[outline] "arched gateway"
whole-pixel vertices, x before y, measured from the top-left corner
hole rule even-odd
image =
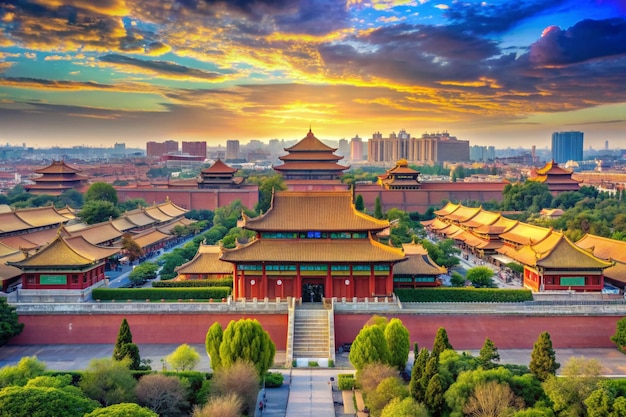
[[[256,240],[234,249],[224,249],[220,260],[234,263],[233,294],[235,298],[294,297],[313,302],[332,297],[357,297],[390,296],[393,290],[393,265],[407,259],[402,249],[390,247],[377,241],[374,236],[390,226],[388,221],[376,219],[355,209],[350,191],[300,192],[283,191],[274,193],[271,207],[266,213],[254,218],[243,217],[243,227],[256,233]]]

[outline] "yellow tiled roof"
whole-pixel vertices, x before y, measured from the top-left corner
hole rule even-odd
[[[471,219],[475,216],[482,210],[480,207],[476,208],[472,207],[460,206],[452,213],[446,216],[449,219],[453,221],[463,222],[467,221]]]
[[[614,265],[604,270],[604,276],[607,278],[624,283],[626,283],[626,264],[618,261],[614,263]]]
[[[447,273],[447,268],[438,265],[429,257],[428,253],[421,244],[409,243],[411,244],[403,244],[403,249],[407,257],[407,261],[402,262],[394,266],[393,275],[438,275]]]
[[[69,233],[73,236],[83,236],[86,240],[95,245],[121,238],[124,233],[115,227],[112,221],[99,223]]]
[[[591,250],[594,255],[605,260],[615,260],[626,263],[626,242],[608,238],[606,238],[590,234],[587,234],[575,243],[576,245],[584,249]]]
[[[0,282],[3,281],[20,276],[22,273],[21,269],[18,268],[13,266],[2,263],[1,265],[0,263]]]
[[[0,257],[4,257],[15,253],[19,253],[20,252],[18,248],[15,248],[0,242]]]
[[[519,244],[533,244],[538,242],[545,238],[552,232],[552,228],[546,228],[525,223],[520,222],[516,224],[517,225],[506,232],[500,234],[500,238]]]
[[[277,262],[308,262],[323,263],[346,262],[396,262],[406,259],[402,249],[387,246],[372,240],[358,239],[334,240],[299,240],[289,241],[274,239],[259,239],[239,248],[224,250],[221,260],[232,262],[258,262],[262,261]]]
[[[158,208],[158,206],[151,206],[145,208],[145,212],[151,217],[161,222],[170,221],[173,217],[168,215]]]
[[[16,236],[11,236],[0,238],[0,242],[10,247],[20,250],[27,250],[34,249],[40,246],[40,245],[25,238],[29,235],[14,235]]]
[[[94,246],[79,236],[71,238],[64,238],[59,236],[53,242],[33,255],[21,261],[9,263],[18,267],[43,267],[66,266],[79,266],[88,265],[111,256],[120,251],[120,248],[105,248]]]
[[[129,221],[126,217],[123,216],[116,219],[113,219],[112,222],[113,224],[118,230],[125,231],[135,228],[137,225]]]
[[[182,216],[189,211],[182,208],[173,203],[168,197],[165,202],[157,205],[160,210],[167,215],[173,218]]]
[[[233,274],[233,264],[220,260],[221,251],[219,246],[211,245],[205,245],[201,244],[198,249],[198,251],[192,260],[176,268],[175,271],[181,274]]]
[[[187,226],[190,224],[195,223],[195,221],[190,219],[182,218],[175,221],[162,226],[161,225],[157,226],[157,229],[164,233],[171,234],[172,234],[172,230],[177,226]]]
[[[472,228],[478,227],[484,225],[490,225],[494,223],[501,217],[501,213],[492,212],[481,209],[475,216],[468,220],[461,222],[464,226]]]
[[[164,240],[170,238],[170,235],[163,233],[156,229],[153,228],[142,232],[136,235],[132,236],[133,240],[141,247],[144,248]]]
[[[35,227],[49,226],[64,223],[68,221],[68,218],[58,213],[53,206],[49,206],[45,207],[31,208],[16,210],[15,214],[25,222]]]
[[[26,230],[32,228],[33,226],[27,223],[20,218],[13,211],[11,212],[0,213],[0,232],[7,233],[17,231]]]
[[[434,213],[438,216],[444,216],[444,217],[452,213],[460,207],[460,204],[456,204],[449,202],[444,207],[438,210],[434,211]]]
[[[288,148],[284,149],[289,152],[296,151],[308,151],[306,152],[315,151],[328,151],[333,152],[337,149],[326,145],[319,140],[319,139],[315,137],[311,130],[308,131],[307,136],[294,145]]]
[[[144,211],[144,209],[135,209],[137,210],[130,211],[124,214],[124,217],[131,222],[138,226],[144,226],[154,224],[156,220],[147,215]]]
[[[47,245],[56,239],[57,234],[62,233],[65,237],[68,234],[61,231],[60,233],[59,229],[52,228],[50,229],[39,230],[32,232],[30,232],[22,236],[26,238],[29,241],[34,243],[39,246]]]
[[[275,193],[271,208],[263,215],[253,218],[249,218],[244,215],[244,227],[251,230],[260,231],[367,231],[382,230],[389,227],[389,222],[385,220],[378,220],[355,209],[352,200],[352,195],[349,191],[317,192],[299,192],[283,191]]]

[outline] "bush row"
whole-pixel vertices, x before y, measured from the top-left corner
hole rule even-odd
[[[532,291],[524,289],[508,289],[486,288],[421,288],[419,289],[396,289],[395,293],[402,302],[503,302],[521,302],[533,300]]]
[[[228,278],[224,279],[212,280],[203,279],[179,281],[152,281],[152,287],[157,288],[164,288],[187,287],[227,287],[232,288],[233,284],[232,278]]]
[[[187,299],[206,300],[211,299],[220,300],[229,296],[231,292],[231,288],[227,287],[207,287],[203,288],[139,288],[129,289],[107,288],[98,288],[93,290],[92,297],[95,300],[102,300],[106,301],[115,300],[158,300],[162,299],[169,300]]]
[[[283,374],[280,372],[267,372],[265,376],[265,388],[276,388],[282,386],[284,379]]]
[[[339,390],[352,390],[355,386],[355,378],[354,374],[338,374],[338,385],[337,385]]]

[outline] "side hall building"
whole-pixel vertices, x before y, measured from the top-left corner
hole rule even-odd
[[[312,302],[331,297],[359,298],[392,295],[393,287],[394,265],[407,259],[402,249],[388,246],[378,241],[376,235],[390,227],[389,221],[376,219],[357,210],[353,204],[352,193],[348,191],[332,192],[326,191],[298,192],[282,191],[274,194],[270,210],[254,219],[243,215],[242,228],[256,232],[256,238],[251,242],[233,249],[222,249],[221,261],[233,263],[233,298],[293,297]]]

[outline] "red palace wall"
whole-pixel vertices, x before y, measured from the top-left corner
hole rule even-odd
[[[445,328],[452,346],[458,349],[479,349],[483,346],[486,336],[490,338],[499,349],[531,349],[540,333],[547,331],[550,335],[554,348],[604,348],[615,347],[610,338],[615,332],[617,322],[622,316],[541,316],[477,315],[415,315],[402,314],[385,316],[390,318],[398,317],[410,331],[411,343],[417,342],[420,347],[432,348],[434,338],[439,327]],[[336,346],[352,341],[371,315],[354,314],[348,315],[335,315],[335,340]]]
[[[20,315],[20,321],[26,325],[22,334],[11,339],[10,344],[101,344],[114,343],[123,317],[127,318],[133,334],[133,342],[140,344],[203,344],[209,327],[217,320],[224,329],[231,320],[243,318],[256,318],[270,335],[279,351],[286,351],[287,326],[288,318],[286,314],[149,314],[105,315]],[[418,342],[419,346],[431,348],[438,327],[445,327],[451,343],[456,349],[480,349],[487,336],[501,349],[532,348],[540,332],[549,331],[555,348],[602,348],[615,347],[610,338],[615,332],[617,322],[622,316],[550,316],[458,315],[424,315],[398,314],[387,318],[399,317],[410,331],[411,343]],[[335,346],[352,342],[359,331],[372,315],[368,314],[335,314]]]
[[[19,321],[25,324],[24,331],[18,336],[11,339],[11,344],[21,345],[42,344],[106,344],[115,342],[123,318],[127,319],[133,335],[133,342],[139,344],[204,344],[207,331],[216,320],[225,329],[231,320],[238,320],[244,318],[256,318],[270,335],[278,350],[286,350],[287,324],[288,318],[286,314],[259,314],[255,315],[235,314],[164,314],[74,315],[67,315],[19,315]]]
[[[140,198],[145,200],[147,204],[159,203],[164,202],[168,198],[175,204],[185,209],[190,210],[194,209],[199,210],[207,209],[214,210],[219,207],[225,206],[239,199],[244,206],[252,209],[258,203],[258,191],[257,187],[227,190],[199,189],[177,189],[157,188],[135,189],[117,189],[118,197],[121,202],[131,199]]]

